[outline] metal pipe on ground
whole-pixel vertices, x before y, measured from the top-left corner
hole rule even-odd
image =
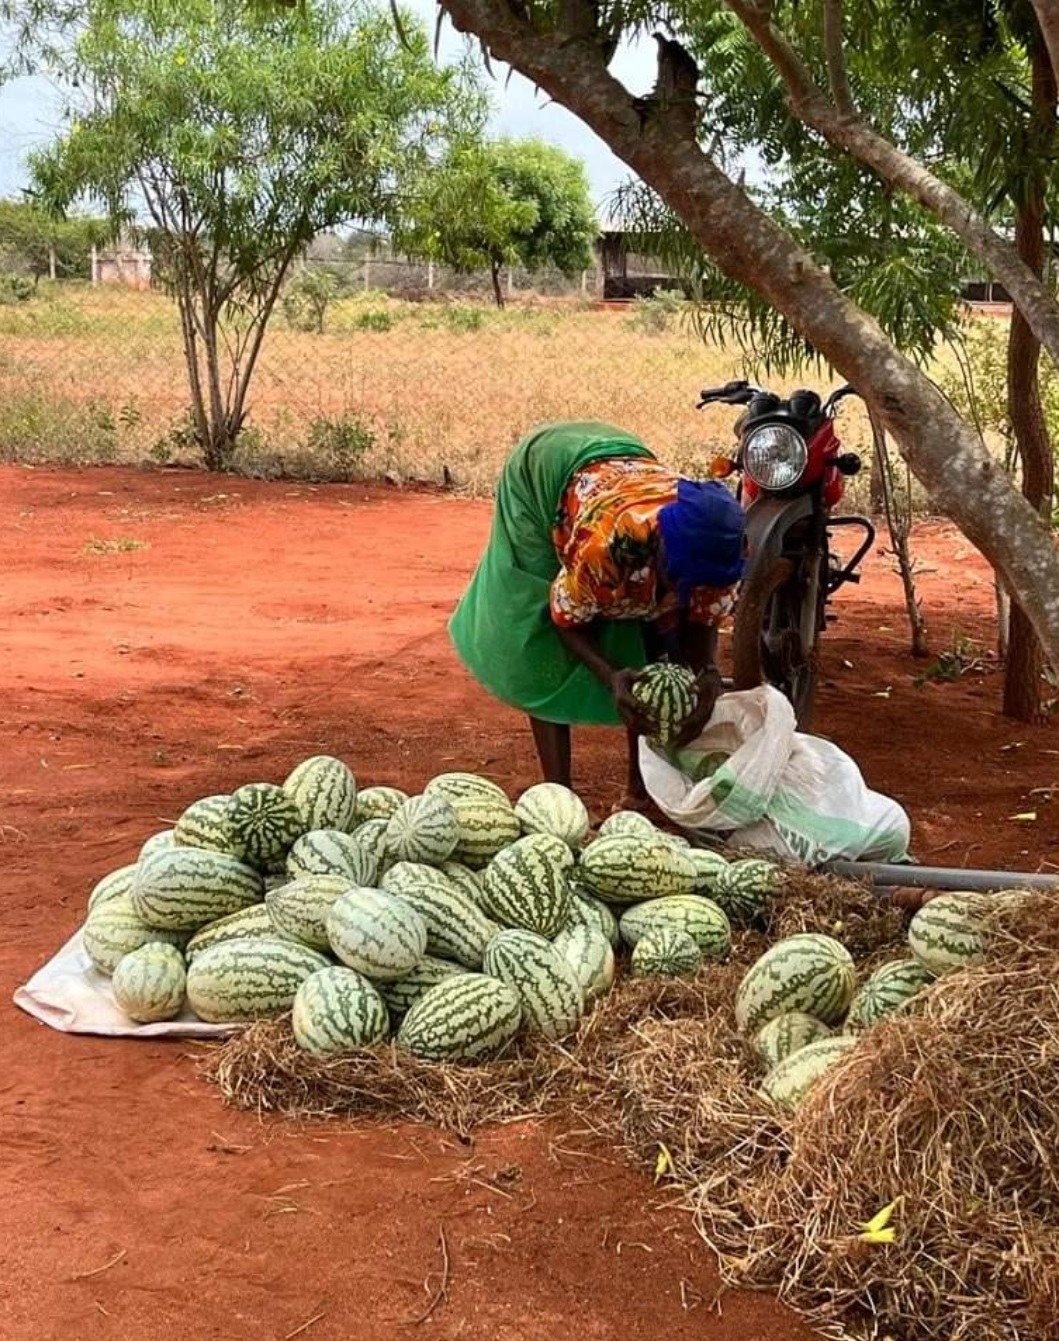
[[[1017,888],[1059,892],[1059,876],[1025,872],[933,867],[926,866],[837,860],[823,864],[821,870],[853,880],[867,880],[879,892],[895,887],[908,887],[955,891],[985,892]]]

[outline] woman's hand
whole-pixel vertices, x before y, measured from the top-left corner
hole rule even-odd
[[[673,743],[673,747],[677,749],[684,748],[698,738],[708,723],[723,687],[720,673],[715,666],[702,671],[696,682],[698,697],[696,708],[686,721],[683,727]]]
[[[633,687],[640,677],[640,673],[630,668],[611,672],[609,683],[618,713],[627,727],[640,735],[650,736],[657,733],[658,725],[653,713],[633,694]]]

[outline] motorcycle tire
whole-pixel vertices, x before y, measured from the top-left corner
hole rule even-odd
[[[816,596],[812,595],[798,575],[794,561],[780,556],[751,574],[740,592],[733,630],[733,686],[736,690],[749,689],[766,682],[781,690],[793,706],[799,729],[807,730],[812,722],[818,678],[817,648],[819,603],[823,601],[822,574],[818,578]],[[811,635],[806,639],[802,626],[806,619],[805,600],[812,599],[817,608],[812,621]]]

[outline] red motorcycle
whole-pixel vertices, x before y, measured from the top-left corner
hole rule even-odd
[[[703,389],[697,408],[716,403],[747,407],[734,426],[739,445],[735,456],[718,457],[711,471],[717,478],[740,472],[738,495],[745,507],[749,560],[736,609],[733,633],[733,687],[742,690],[767,682],[779,688],[791,702],[802,730],[810,725],[817,683],[819,638],[831,618],[825,607],[843,584],[860,581],[856,569],[875,541],[875,531],[870,519],[857,515],[833,515],[845,491],[846,479],[858,473],[862,463],[857,453],[843,452],[833,421],[840,401],[857,393],[850,385],[840,387],[824,401],[813,390],[799,389],[786,399],[743,381],[732,381],[722,387]],[[850,559],[843,560],[831,546],[836,531],[859,530],[864,535]]]

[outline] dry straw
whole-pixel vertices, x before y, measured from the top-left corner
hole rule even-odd
[[[211,1054],[210,1070],[228,1098],[242,1106],[294,1115],[338,1113],[420,1117],[464,1132],[479,1123],[550,1112],[576,1117],[654,1167],[661,1145],[705,1241],[717,1252],[726,1281],[773,1290],[822,1319],[916,1341],[1052,1341],[1059,1333],[1059,920],[1048,896],[1029,896],[997,912],[992,951],[984,964],[937,982],[909,1012],[880,1024],[820,1082],[793,1118],[758,1094],[759,1066],[731,1020],[734,987],[767,938],[750,932],[738,940],[730,963],[685,982],[624,982],[594,1010],[570,1045],[531,1044],[487,1066],[459,1067],[418,1063],[392,1048],[326,1062],[295,1048],[285,1022],[256,1025]],[[842,882],[803,877],[774,912],[768,939],[802,930],[836,931],[865,965],[904,953],[900,918],[872,895]],[[895,1200],[892,1241],[866,1241],[862,1226]]]

